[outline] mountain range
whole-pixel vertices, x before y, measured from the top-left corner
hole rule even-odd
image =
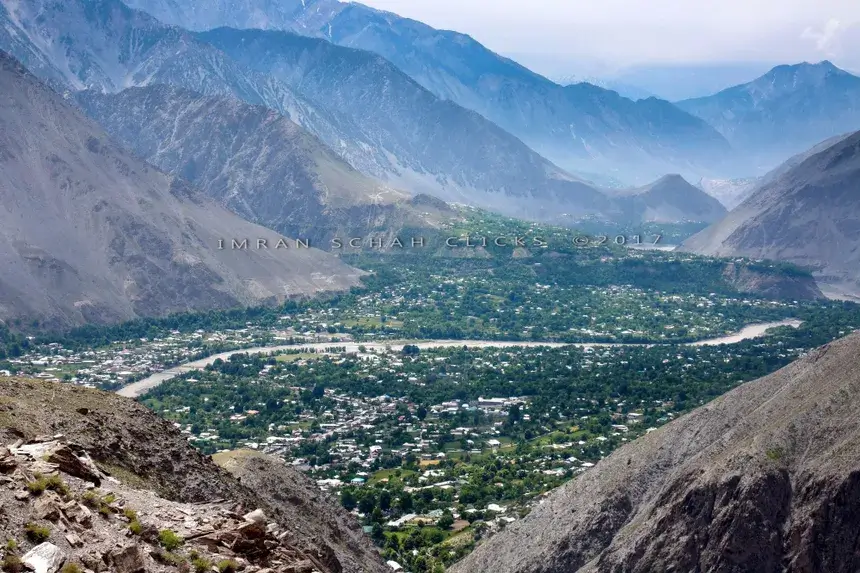
[[[776,571],[849,573],[860,569],[856,535],[860,525],[856,511],[860,489],[858,401],[851,398],[860,390],[860,334],[854,334],[817,349],[773,374],[744,385],[614,451],[590,470],[549,494],[529,514],[490,538],[451,569],[455,573],[517,573],[690,571],[764,573]]]
[[[0,262],[0,319],[38,319],[46,326],[65,326],[87,322],[101,323],[195,309],[225,308],[282,301],[287,297],[342,290],[358,284],[361,273],[320,250],[297,248],[294,242],[284,240],[293,248],[276,250],[280,235],[248,222],[203,196],[182,179],[168,176],[121,148],[95,124],[7,55],[0,52],[0,87],[4,96],[0,104]],[[248,250],[231,250],[232,240],[252,242]],[[253,249],[258,238],[266,239],[271,249]],[[224,240],[229,248],[219,249],[219,240]]]
[[[779,65],[753,81],[726,89],[710,96],[678,102],[678,106],[704,120],[717,129],[731,144],[736,151],[750,159],[750,166],[761,173],[770,169],[787,157],[801,152],[823,140],[846,131],[860,129],[860,78],[838,68],[827,60],[816,64]]]
[[[303,35],[322,38],[336,45],[369,51],[381,55],[437,97],[475,111],[516,136],[550,160],[568,170],[610,173],[622,179],[648,181],[670,171],[694,176],[717,169],[728,159],[729,145],[710,126],[666,101],[650,98],[635,102],[609,90],[588,84],[561,86],[491,51],[467,35],[435,29],[420,22],[358,4],[333,0],[293,0],[277,3],[266,0],[243,0],[239,2],[208,0],[191,4],[172,0],[128,0],[131,6],[151,13],[162,21],[194,30],[207,30],[218,27],[290,30]]]
[[[434,226],[426,208],[414,209],[410,197],[358,172],[320,141],[287,118],[263,106],[255,106],[225,96],[204,96],[175,86],[153,85],[126,89],[116,94],[86,90],[74,93],[75,100],[84,112],[96,120],[121,144],[160,169],[185,179],[242,217],[287,235],[309,239],[314,245],[327,245],[333,236],[348,237],[365,236],[373,229],[385,229],[393,233],[403,226],[415,227]]]
[[[787,261],[813,269],[818,282],[839,285],[845,283],[855,292],[860,288],[860,181],[860,131],[846,136],[832,138],[793,158],[767,176],[751,195],[721,220],[685,241],[680,248],[702,254],[717,256],[740,256]]]

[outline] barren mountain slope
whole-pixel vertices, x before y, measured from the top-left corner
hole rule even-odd
[[[825,149],[807,156],[789,160],[794,166],[777,170],[771,178],[723,219],[683,242],[682,249],[708,255],[725,256],[747,256],[753,258],[784,260],[814,269],[816,278],[823,283],[860,283],[860,131],[840,139]]]
[[[250,220],[290,236],[308,238],[312,244],[325,248],[332,236],[348,237],[365,236],[372,230],[384,229],[393,233],[404,226],[419,227],[433,226],[437,221],[412,206],[406,193],[391,188],[358,172],[318,140],[287,118],[263,106],[256,106],[223,96],[205,96],[173,86],[156,85],[123,90],[115,95],[86,90],[74,95],[83,110],[122,144],[159,168],[186,179],[223,205]]]
[[[353,517],[317,489],[314,484],[279,460],[256,456],[252,462],[281,477],[276,487],[263,490],[258,482],[236,478],[191,447],[179,430],[138,403],[109,393],[38,380],[0,378],[0,475],[7,487],[0,489],[4,511],[0,511],[0,532],[4,539],[17,539],[22,556],[36,544],[23,536],[25,519],[51,531],[49,542],[63,552],[67,562],[83,562],[87,569],[118,572],[183,570],[175,558],[190,560],[192,550],[210,559],[213,566],[224,558],[242,563],[248,573],[267,567],[278,571],[336,573],[382,573],[388,569]],[[156,540],[158,530],[170,529],[185,539],[185,544],[168,556]],[[37,481],[36,474],[57,476],[70,490],[49,486],[47,491],[26,493],[25,483]],[[130,519],[124,510],[133,510],[142,527],[136,535],[128,533]],[[127,552],[145,569],[126,566]],[[88,495],[86,482],[99,486]],[[261,514],[243,516],[259,508]],[[12,446],[11,454],[1,446]]]
[[[860,569],[860,402],[860,334],[854,334],[819,348],[773,374],[744,385],[625,446],[570,483],[553,492],[525,518],[510,525],[453,568],[456,573],[516,573],[699,571],[713,573],[764,573],[773,571],[847,573]]]
[[[54,325],[116,321],[140,315],[156,315],[192,309],[219,308],[279,301],[287,297],[348,288],[357,283],[360,273],[321,251],[310,249],[275,249],[280,235],[249,223],[199,194],[180,179],[169,177],[120,148],[101,129],[32,76],[10,57],[0,54],[0,164],[0,320],[18,317],[37,318]],[[250,241],[248,250],[230,250],[231,239]],[[255,250],[257,238],[265,238],[270,249]],[[228,248],[218,250],[219,239],[224,239]]]

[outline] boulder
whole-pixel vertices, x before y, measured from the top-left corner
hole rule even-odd
[[[59,496],[54,491],[44,491],[37,499],[34,505],[34,513],[38,519],[53,521],[57,521],[60,517],[60,507],[62,502]]]
[[[60,470],[65,473],[89,482],[93,483],[98,487],[101,483],[102,475],[95,464],[86,452],[82,448],[66,444],[59,444],[47,453],[46,460],[51,463],[56,464]]]
[[[266,523],[268,520],[266,515],[262,509],[257,509],[244,515],[243,518],[246,521],[256,523]]]
[[[115,551],[111,555],[111,559],[113,566],[112,570],[114,570],[118,573],[143,573],[146,569],[146,564],[143,553],[137,545],[131,545]]]
[[[22,563],[29,569],[37,573],[55,573],[61,568],[66,559],[66,554],[58,547],[48,542],[38,545],[25,554],[22,558]]]

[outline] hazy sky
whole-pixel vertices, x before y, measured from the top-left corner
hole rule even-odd
[[[361,0],[366,4],[420,20],[433,26],[468,33],[495,51],[529,60],[532,66],[566,66],[565,62],[576,62],[581,67],[591,63],[598,68],[613,68],[642,63],[751,61],[784,63],[830,59],[838,65],[855,69],[860,67],[860,0]]]

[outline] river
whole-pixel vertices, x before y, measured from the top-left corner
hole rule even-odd
[[[569,346],[584,347],[637,346],[652,346],[656,344],[624,343],[564,343],[521,341],[457,340],[433,340],[412,342],[397,341],[377,342],[329,342],[248,348],[225,352],[170,368],[128,385],[117,391],[120,396],[136,398],[166,381],[182,373],[203,368],[218,359],[226,360],[235,353],[245,353],[254,354],[278,352],[312,350],[319,352],[331,347],[346,348],[346,352],[358,352],[360,345],[367,349],[382,350],[389,347],[393,350],[400,350],[408,343],[424,349],[464,346],[473,347],[558,347]],[[781,326],[799,327],[803,322],[794,318],[780,321],[754,324],[747,326],[735,333],[720,337],[682,344],[690,346],[704,346],[736,343],[744,340],[763,336],[768,329]]]

